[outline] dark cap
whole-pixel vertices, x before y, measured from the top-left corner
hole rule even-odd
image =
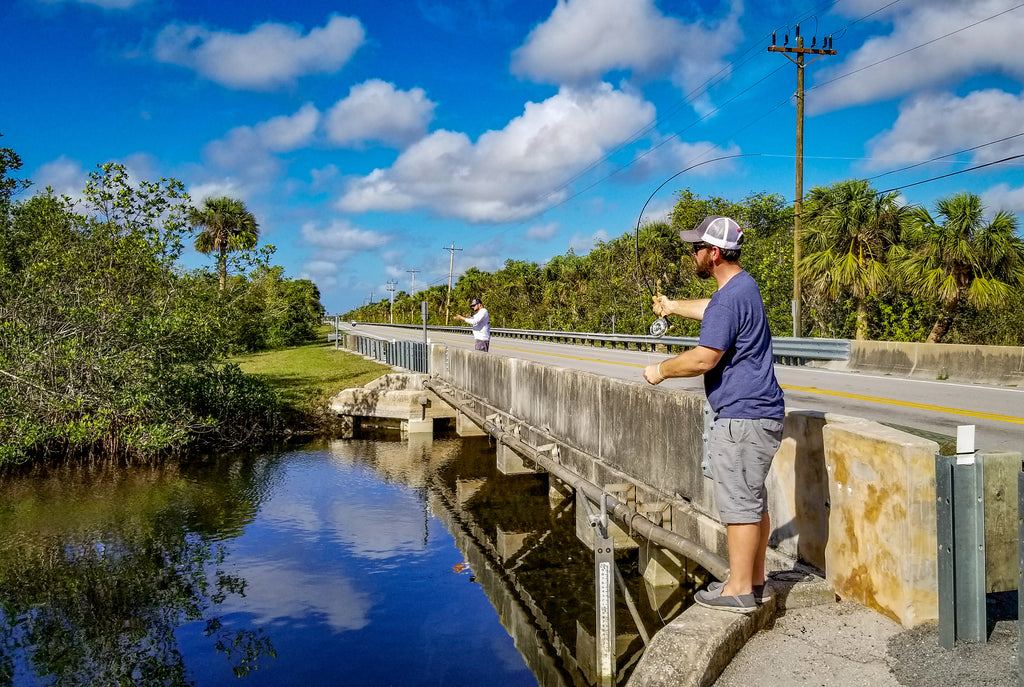
[[[470,302],[470,306],[472,307],[478,305],[482,305],[482,302],[477,298],[473,298]]]

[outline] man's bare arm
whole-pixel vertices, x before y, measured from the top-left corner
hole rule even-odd
[[[711,299],[671,300],[663,295],[658,295],[653,298],[653,309],[655,313],[660,316],[671,315],[676,315],[699,321],[701,321],[707,306]]]
[[[672,358],[666,359],[657,364],[648,365],[643,372],[644,379],[653,385],[659,384],[667,378],[676,377],[697,377],[714,368],[723,355],[723,351],[703,346],[697,346]]]

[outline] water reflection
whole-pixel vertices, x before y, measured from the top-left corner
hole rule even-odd
[[[61,468],[42,474],[3,478],[0,496],[0,684],[199,684],[297,685],[336,684],[416,684],[592,685],[594,627],[593,555],[575,538],[573,500],[552,499],[546,475],[502,476],[495,471],[493,449],[486,440],[377,439],[319,442],[297,450],[218,457],[146,468]],[[648,595],[627,558],[623,571],[652,631],[681,607],[682,592],[656,599]],[[632,620],[621,603],[618,612],[621,684],[643,649]]]
[[[204,636],[225,659],[234,675],[244,676],[275,650],[261,629],[227,627],[211,610],[229,596],[244,594],[245,580],[221,567],[225,553],[219,539],[241,530],[259,508],[254,499],[269,472],[261,474],[261,464],[250,464],[244,474],[224,474],[218,497],[172,465],[123,471],[110,468],[54,470],[45,475],[7,479],[0,508],[0,641],[0,675],[6,682],[34,683],[33,676],[51,676],[60,684],[187,684],[185,665],[174,632],[184,622],[202,620]]]

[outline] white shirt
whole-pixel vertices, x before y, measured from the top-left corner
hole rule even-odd
[[[489,313],[485,307],[481,307],[474,315],[465,319],[466,323],[472,325],[474,339],[484,341],[489,340],[490,336]]]

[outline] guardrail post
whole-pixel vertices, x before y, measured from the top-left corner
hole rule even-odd
[[[939,615],[939,644],[946,648],[952,648],[957,640],[985,643],[987,635],[984,503],[984,481],[983,464],[975,459],[973,426],[958,427],[957,456],[936,456],[936,472]]]

